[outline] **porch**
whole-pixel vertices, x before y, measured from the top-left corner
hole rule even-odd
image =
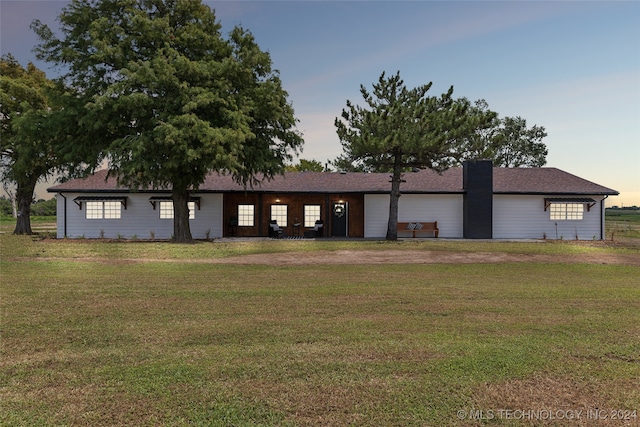
[[[272,237],[270,222],[275,221],[282,230],[282,235],[291,238],[303,238],[313,231],[317,221],[323,221],[322,232],[316,237],[364,237],[364,194],[301,193],[236,192],[223,194],[223,220],[224,226],[223,237]]]

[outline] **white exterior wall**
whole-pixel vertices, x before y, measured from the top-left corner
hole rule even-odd
[[[579,240],[601,239],[603,235],[604,204],[601,196],[587,196],[599,202],[588,211],[585,207],[582,220],[559,221],[551,220],[549,210],[544,210],[544,195],[493,195],[493,239],[515,238],[576,240],[576,234]],[[151,193],[108,193],[109,197],[118,196],[127,197],[127,209],[121,208],[121,219],[85,219],[85,202],[82,209],[72,200],[77,197],[97,195],[86,193],[64,193],[64,197],[57,193],[57,238],[81,238],[116,238],[120,237],[129,239],[133,237],[142,240],[151,239],[152,231],[155,239],[169,239],[173,233],[173,219],[159,219],[159,209],[154,210],[149,200]],[[441,238],[463,238],[463,198],[461,194],[447,195],[427,194],[423,195],[403,194],[399,201],[398,222],[437,221]],[[200,209],[195,211],[195,219],[190,221],[192,236],[197,239],[221,237],[223,233],[223,194],[192,194],[200,197]],[[387,230],[389,203],[389,194],[365,194],[364,199],[364,238],[384,238]],[[399,237],[411,237],[408,233],[399,232]],[[65,232],[65,196],[66,200],[66,237]]]
[[[404,194],[399,198],[398,217],[398,222],[416,222],[423,221],[427,222],[438,221],[439,236],[445,238],[461,238],[463,234],[463,195],[444,195],[430,194],[426,195]],[[381,194],[365,194],[364,201],[365,223],[364,232],[365,238],[385,238],[387,229],[389,206],[390,200],[389,195]],[[411,233],[398,232],[398,237],[411,237]],[[425,237],[430,236],[425,233]]]
[[[56,234],[57,238],[64,238],[65,236],[64,232],[65,222],[65,198],[60,195],[62,194],[58,193],[55,195],[56,201],[56,226],[57,232]],[[68,206],[69,200],[68,196],[64,196],[68,198],[66,202],[67,206],[68,211]],[[66,218],[66,222],[68,225],[68,218]]]
[[[121,219],[85,219],[85,201],[81,210],[73,200],[77,197],[88,196],[96,196],[96,194],[80,193],[64,193],[64,197],[57,193],[57,238],[82,238],[116,238],[120,237],[129,239],[134,237],[141,240],[147,240],[152,238],[152,234],[155,239],[170,239],[173,233],[173,219],[159,219],[159,209],[154,210],[149,200],[152,195],[148,193],[110,193],[106,196],[112,197],[116,196],[127,197],[127,208],[121,207]],[[200,197],[200,210],[196,205],[195,219],[189,221],[192,235],[195,239],[205,239],[209,231],[209,238],[221,237],[223,230],[223,194],[191,194],[195,197]],[[65,234],[65,196],[66,200],[66,237]]]
[[[599,202],[588,211],[585,206],[582,220],[551,220],[549,210],[544,211],[544,195],[493,195],[493,238],[498,239],[506,238],[549,239],[575,240],[577,235],[580,240],[602,239],[602,227],[603,209],[602,196],[587,196]]]
[[[389,195],[371,194],[364,194],[364,238],[385,238],[387,229],[389,205]]]

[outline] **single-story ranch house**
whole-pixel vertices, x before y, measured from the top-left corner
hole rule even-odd
[[[450,169],[440,174],[428,169],[405,173],[399,202],[398,221],[412,224],[437,221],[440,238],[544,239],[604,239],[605,198],[618,192],[555,168],[493,168],[491,161],[468,161],[462,167]],[[235,236],[271,236],[275,222],[287,236],[310,236],[317,223],[322,225],[317,234],[327,237],[385,238],[389,209],[390,177],[388,173],[288,172],[253,189],[246,189],[234,182],[230,176],[211,173],[197,191],[192,191],[190,203],[190,226],[193,237],[199,239]],[[173,208],[169,190],[136,190],[119,187],[114,178],[107,179],[107,170],[101,170],[86,178],[73,180],[49,188],[48,192],[57,193],[57,237],[169,239],[173,231]],[[399,230],[398,237],[412,237],[411,230]]]

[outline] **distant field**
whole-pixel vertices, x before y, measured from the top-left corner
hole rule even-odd
[[[34,233],[48,234],[55,238],[56,228],[56,216],[46,216],[40,217],[36,216],[31,218],[31,226]],[[11,217],[4,216],[0,218],[0,233],[12,233],[15,228],[16,220]]]
[[[598,242],[497,243],[463,242],[320,242],[272,241],[183,245],[135,242],[66,241],[0,234],[0,325],[2,345],[0,364],[0,425],[173,426],[464,426],[487,425],[522,426],[603,426],[640,425],[640,266],[632,261],[640,259],[638,247]],[[268,265],[237,262],[259,254],[265,260],[277,254],[291,254],[291,259],[312,259],[321,253],[371,253],[392,250],[399,254],[396,263],[339,265],[325,264]],[[492,252],[494,258],[517,257],[519,262],[403,264],[401,254],[431,257],[438,253],[457,258]],[[544,255],[553,262],[530,262]]]
[[[605,224],[607,238],[623,238],[640,239],[640,210],[633,211],[627,210],[617,210],[607,209],[605,218],[606,222]]]
[[[606,209],[606,220],[623,221],[635,223],[640,223],[640,210],[621,210]]]

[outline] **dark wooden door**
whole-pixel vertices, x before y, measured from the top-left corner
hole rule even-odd
[[[348,204],[345,202],[334,202],[332,205],[332,215],[331,232],[331,236],[336,237],[347,237],[348,209]]]

